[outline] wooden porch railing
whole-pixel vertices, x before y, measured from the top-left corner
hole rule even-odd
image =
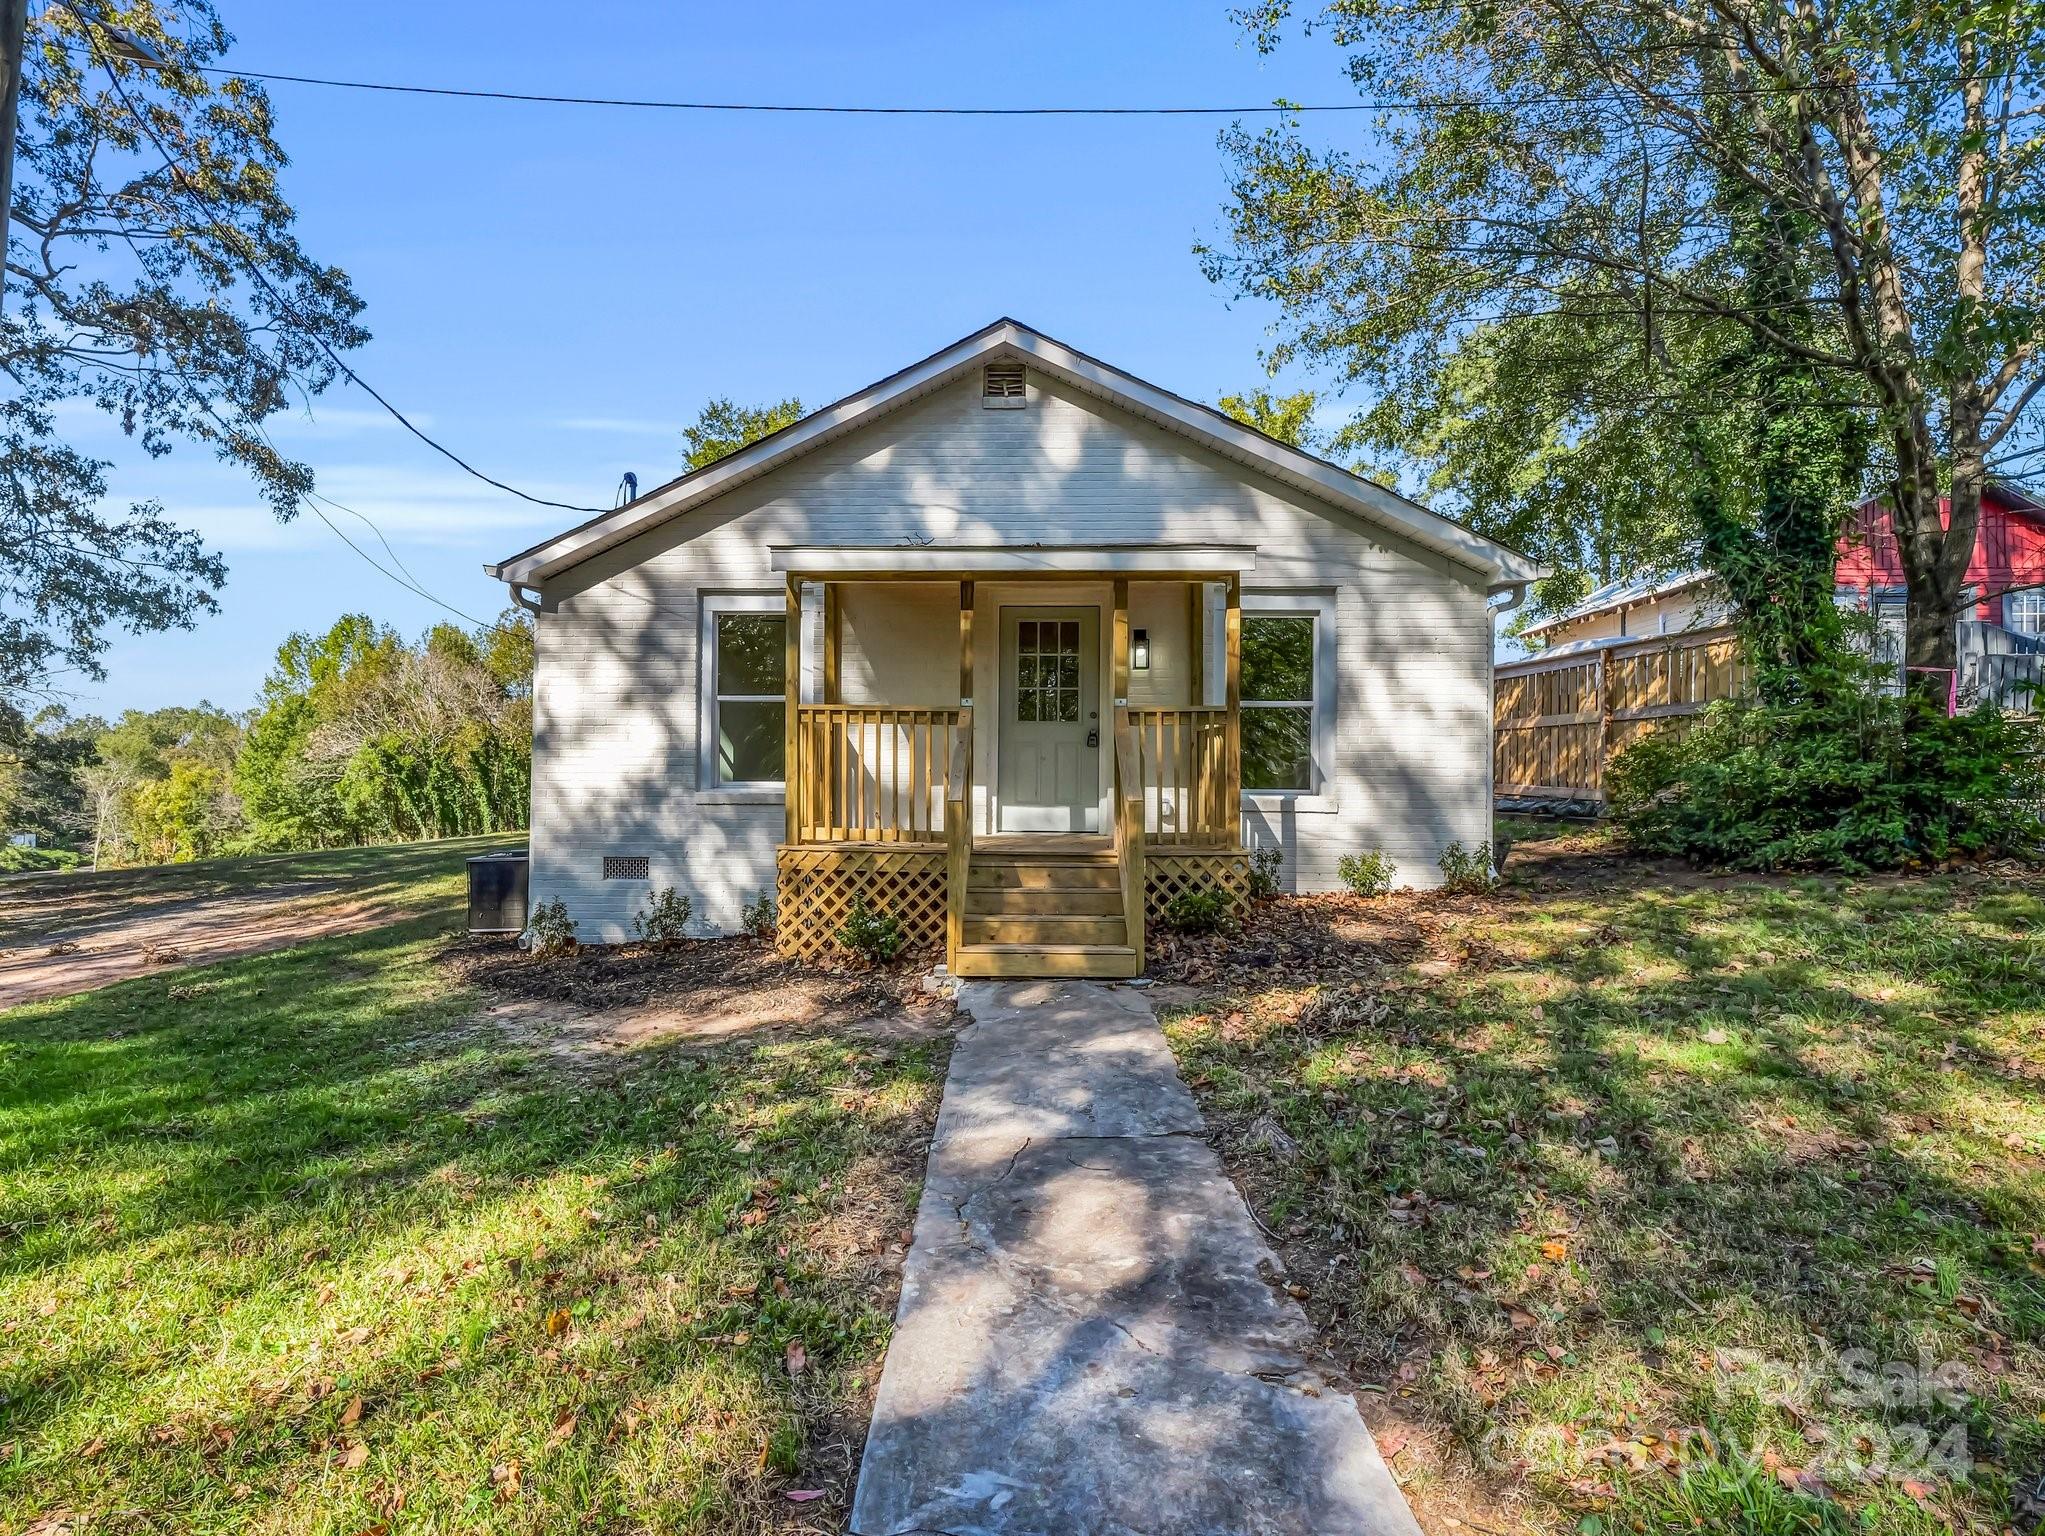
[[[947,963],[954,971],[963,941],[966,898],[973,841],[972,808],[973,722],[970,706],[957,711],[946,771],[943,822],[947,859],[947,914],[946,929]]]
[[[797,707],[788,785],[792,801],[792,841],[799,843],[848,842],[936,842],[943,832],[948,768],[954,758],[962,711],[956,709],[842,704],[804,704]]]
[[[1163,846],[1196,845],[1234,845],[1239,835],[1237,808],[1231,805],[1229,762],[1229,711],[1220,705],[1186,708],[1131,708],[1127,712],[1137,758],[1132,783],[1136,785],[1144,826],[1152,843]]]
[[[1145,955],[1145,830],[1144,793],[1140,754],[1131,710],[1117,710],[1114,731],[1114,840],[1121,874],[1123,903],[1128,946],[1135,951],[1137,974],[1141,973]]]

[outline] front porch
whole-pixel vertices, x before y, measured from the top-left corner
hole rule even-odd
[[[779,944],[785,954],[812,959],[836,951],[836,933],[858,901],[895,916],[913,945],[942,946],[953,975],[1134,977],[1144,968],[1145,934],[1178,892],[1213,889],[1234,905],[1249,899],[1248,862],[1241,835],[1240,710],[1241,582],[1247,551],[950,551],[963,570],[901,570],[901,561],[935,549],[774,551],[786,579],[785,834],[776,854]]]

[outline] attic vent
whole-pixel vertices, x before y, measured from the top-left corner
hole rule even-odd
[[[1018,361],[988,364],[983,370],[983,406],[990,408],[1022,408],[1026,403],[1026,381],[1024,365]]]
[[[650,878],[650,860],[648,856],[604,856],[602,860],[602,875],[605,880],[645,880]]]

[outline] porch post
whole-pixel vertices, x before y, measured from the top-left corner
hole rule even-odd
[[[1226,741],[1225,754],[1225,809],[1230,823],[1236,827],[1235,841],[1240,843],[1242,784],[1240,714],[1241,628],[1241,572],[1230,572],[1227,583],[1225,674]]]
[[[841,702],[841,633],[842,619],[839,582],[826,582],[824,586],[822,703],[835,704]]]
[[[973,705],[974,682],[974,581],[962,578],[959,585],[960,595],[959,662],[960,670],[959,701],[961,708],[969,708]]]
[[[798,797],[801,792],[801,773],[797,759],[799,692],[801,657],[802,595],[800,578],[791,572],[786,579],[786,621],[784,659],[785,675],[784,764],[785,842],[795,844],[798,832]]]

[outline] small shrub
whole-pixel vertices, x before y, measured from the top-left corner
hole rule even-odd
[[[1377,897],[1385,895],[1392,887],[1397,871],[1396,863],[1380,850],[1375,849],[1365,854],[1346,854],[1338,861],[1337,872],[1343,884],[1351,893],[1361,897]]]
[[[1492,846],[1489,840],[1479,844],[1476,849],[1466,851],[1460,841],[1451,841],[1444,849],[1438,862],[1443,878],[1443,889],[1452,893],[1476,893],[1490,890],[1496,883],[1497,877],[1494,869]]]
[[[648,910],[634,917],[634,931],[644,940],[665,950],[686,939],[686,928],[692,914],[692,902],[688,897],[679,895],[671,885],[653,896]]]
[[[563,900],[556,898],[550,902],[541,903],[533,909],[524,938],[528,949],[536,958],[550,958],[572,952],[579,947],[576,937],[577,922],[570,918]]]
[[[777,927],[777,910],[775,896],[771,890],[763,890],[756,899],[742,904],[742,929],[749,937],[762,942],[770,941],[775,935]]]
[[[862,897],[856,899],[845,923],[835,934],[836,942],[872,965],[886,965],[898,957],[907,939],[898,919],[891,913],[876,911]]]
[[[1812,697],[1774,704],[1723,701],[1712,706],[1686,734],[1657,733],[1630,747],[1612,763],[1607,781],[1613,816],[1634,848],[1707,866],[1743,869],[1824,868],[1854,873],[1966,857],[2036,857],[2045,841],[2045,740],[2036,724],[1988,707],[1952,717],[1917,699],[1878,694],[1849,680]]]
[[[1230,902],[1223,892],[1211,890],[1183,890],[1172,896],[1165,905],[1160,915],[1161,926],[1170,931],[1188,934],[1209,933],[1224,930],[1234,925]]]
[[[1252,849],[1249,858],[1249,881],[1252,899],[1267,900],[1280,894],[1283,851],[1276,845],[1268,844]]]

